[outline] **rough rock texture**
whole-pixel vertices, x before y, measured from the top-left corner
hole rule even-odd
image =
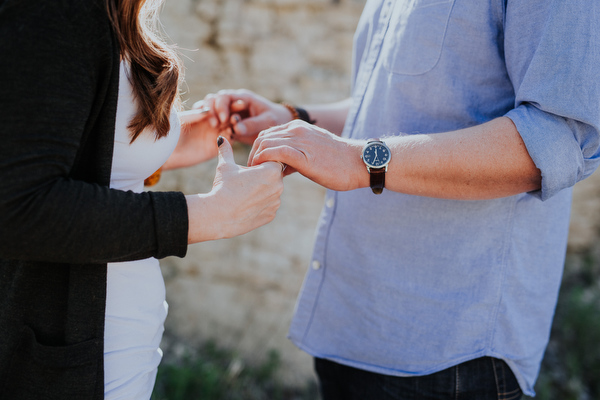
[[[166,2],[162,15],[162,20],[169,35],[177,44],[186,58],[186,78],[190,95],[197,100],[207,93],[221,89],[245,87],[254,90],[271,99],[304,102],[340,100],[349,94],[349,82],[352,36],[365,0],[172,0]]]
[[[285,339],[297,295],[310,260],[314,230],[325,194],[324,190],[301,176],[286,177],[281,209],[273,223],[241,237],[191,246],[185,259],[170,258],[162,261],[170,310],[167,326],[166,342],[192,346],[213,338],[220,345],[235,349],[247,363],[262,359],[270,349],[276,349],[282,357],[281,377],[289,383],[301,384],[312,377],[311,359]],[[182,50],[186,69],[187,106],[203,98],[205,94],[225,88],[250,88],[271,99],[299,104],[341,100],[349,95],[352,36],[365,0],[167,0],[161,15],[166,31]],[[600,230],[600,172],[576,186],[569,247],[570,251],[581,251],[597,243]],[[166,173],[156,190],[180,190],[187,194],[210,191],[216,163],[210,162],[187,170]],[[244,164],[248,149],[239,145],[236,150],[237,163]]]
[[[309,357],[290,343],[286,336],[297,294],[301,286],[306,268],[309,264],[315,227],[326,191],[301,176],[286,177],[282,205],[273,223],[241,237],[191,246],[185,259],[170,258],[162,261],[170,307],[165,344],[179,342],[191,347],[207,340],[216,340],[220,345],[233,348],[249,363],[264,358],[269,350],[276,349],[282,357],[281,377],[290,384],[301,384],[312,377],[312,363]],[[188,107],[208,94],[226,88],[246,88],[254,90],[270,99],[298,104],[341,100],[350,94],[351,51],[353,34],[365,0],[168,0],[160,14],[165,30],[184,56],[186,82],[184,98]],[[216,162],[210,162],[190,169],[165,173],[156,190],[182,190],[185,194],[210,191]],[[245,164],[248,148],[239,145],[235,150],[238,164]]]
[[[208,340],[214,340],[221,346],[235,350],[248,363],[263,360],[271,349],[276,349],[282,358],[281,378],[290,384],[301,385],[312,376],[312,363],[309,357],[290,343],[286,336],[297,295],[310,260],[314,231],[323,201],[325,190],[296,173],[285,178],[285,189],[276,219],[272,223],[240,237],[191,245],[185,259],[169,258],[161,260],[170,308],[166,326],[167,343],[181,342],[174,348],[193,347]],[[185,171],[166,172],[156,190],[180,190],[186,193],[206,193],[211,188],[216,162],[212,161]],[[236,147],[236,161],[242,165],[247,154],[247,148]],[[170,345],[166,352],[173,349]]]
[[[574,188],[568,250],[573,253],[585,251],[591,248],[600,246],[600,170],[596,170],[590,177],[576,184]]]

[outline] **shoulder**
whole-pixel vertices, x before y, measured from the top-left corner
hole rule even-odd
[[[71,0],[0,0],[0,29],[5,32],[10,33],[11,39],[29,38],[41,41],[53,39],[53,40],[68,39],[74,43],[85,41],[97,36],[110,35],[110,24],[103,0],[87,0],[83,1]],[[60,42],[56,45],[64,44]]]
[[[38,0],[0,0],[0,17],[4,19],[27,21],[31,21],[31,23],[40,23],[42,16],[49,24],[66,22],[69,24],[81,22],[92,23],[94,19],[101,18],[106,15],[104,0],[88,0],[84,1],[68,0],[56,0],[52,1]],[[83,18],[85,21],[80,21],[71,17],[76,17]]]
[[[19,65],[19,58],[24,63],[33,63],[37,65],[65,64],[69,63],[71,67],[88,70],[87,75],[93,78],[93,73],[107,67],[117,51],[110,22],[104,4],[104,0],[0,0],[0,53],[7,55]]]

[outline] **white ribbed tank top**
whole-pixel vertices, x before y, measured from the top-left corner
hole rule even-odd
[[[151,258],[131,262],[109,263],[108,268],[104,355],[105,371],[105,399],[146,400],[150,398],[154,384],[158,365],[162,357],[162,352],[159,347],[162,336],[168,306],[165,299],[165,287],[157,259]],[[128,75],[128,64],[121,61],[118,101],[115,132],[115,138],[110,187],[118,190],[143,192],[143,181],[161,166],[168,158],[176,146],[180,132],[180,124],[174,110],[171,119],[171,132],[167,137],[155,141],[155,133],[149,130],[142,133],[134,142],[130,144],[130,132],[127,127],[137,109]]]

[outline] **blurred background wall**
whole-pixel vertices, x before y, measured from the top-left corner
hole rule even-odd
[[[214,339],[217,345],[232,349],[247,363],[260,362],[270,350],[276,350],[281,356],[280,378],[289,384],[302,384],[313,377],[311,359],[291,344],[286,337],[297,294],[301,287],[305,270],[309,267],[314,231],[324,197],[325,190],[296,174],[286,178],[282,205],[274,222],[253,232],[234,239],[191,245],[185,259],[169,258],[162,261],[170,307],[164,343],[167,358]],[[161,16],[165,31],[180,48],[184,58],[186,82],[184,97],[188,108],[207,94],[226,88],[249,88],[275,101],[286,101],[296,104],[335,101],[349,96],[352,35],[366,0],[166,0]],[[600,228],[600,172],[576,186],[574,198],[569,249],[571,253],[583,252],[598,244]],[[216,162],[210,162],[193,168],[165,173],[156,190],[178,190],[188,193],[208,192],[211,188]],[[237,163],[245,164],[249,148],[239,145],[235,147]]]

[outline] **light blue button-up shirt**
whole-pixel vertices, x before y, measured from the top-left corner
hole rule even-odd
[[[388,375],[407,376],[430,374],[477,357],[490,356],[504,359],[512,369],[525,393],[531,395],[547,343],[561,279],[567,239],[572,185],[592,173],[600,161],[600,2],[596,0],[368,0],[355,36],[352,104],[342,136],[355,139],[451,131],[479,124],[504,115],[513,120],[543,178],[540,191],[487,201],[455,201],[407,195],[386,190],[377,197],[368,188],[347,192],[329,192],[318,226],[313,258],[300,295],[290,331],[292,341],[310,354],[355,367]]]

